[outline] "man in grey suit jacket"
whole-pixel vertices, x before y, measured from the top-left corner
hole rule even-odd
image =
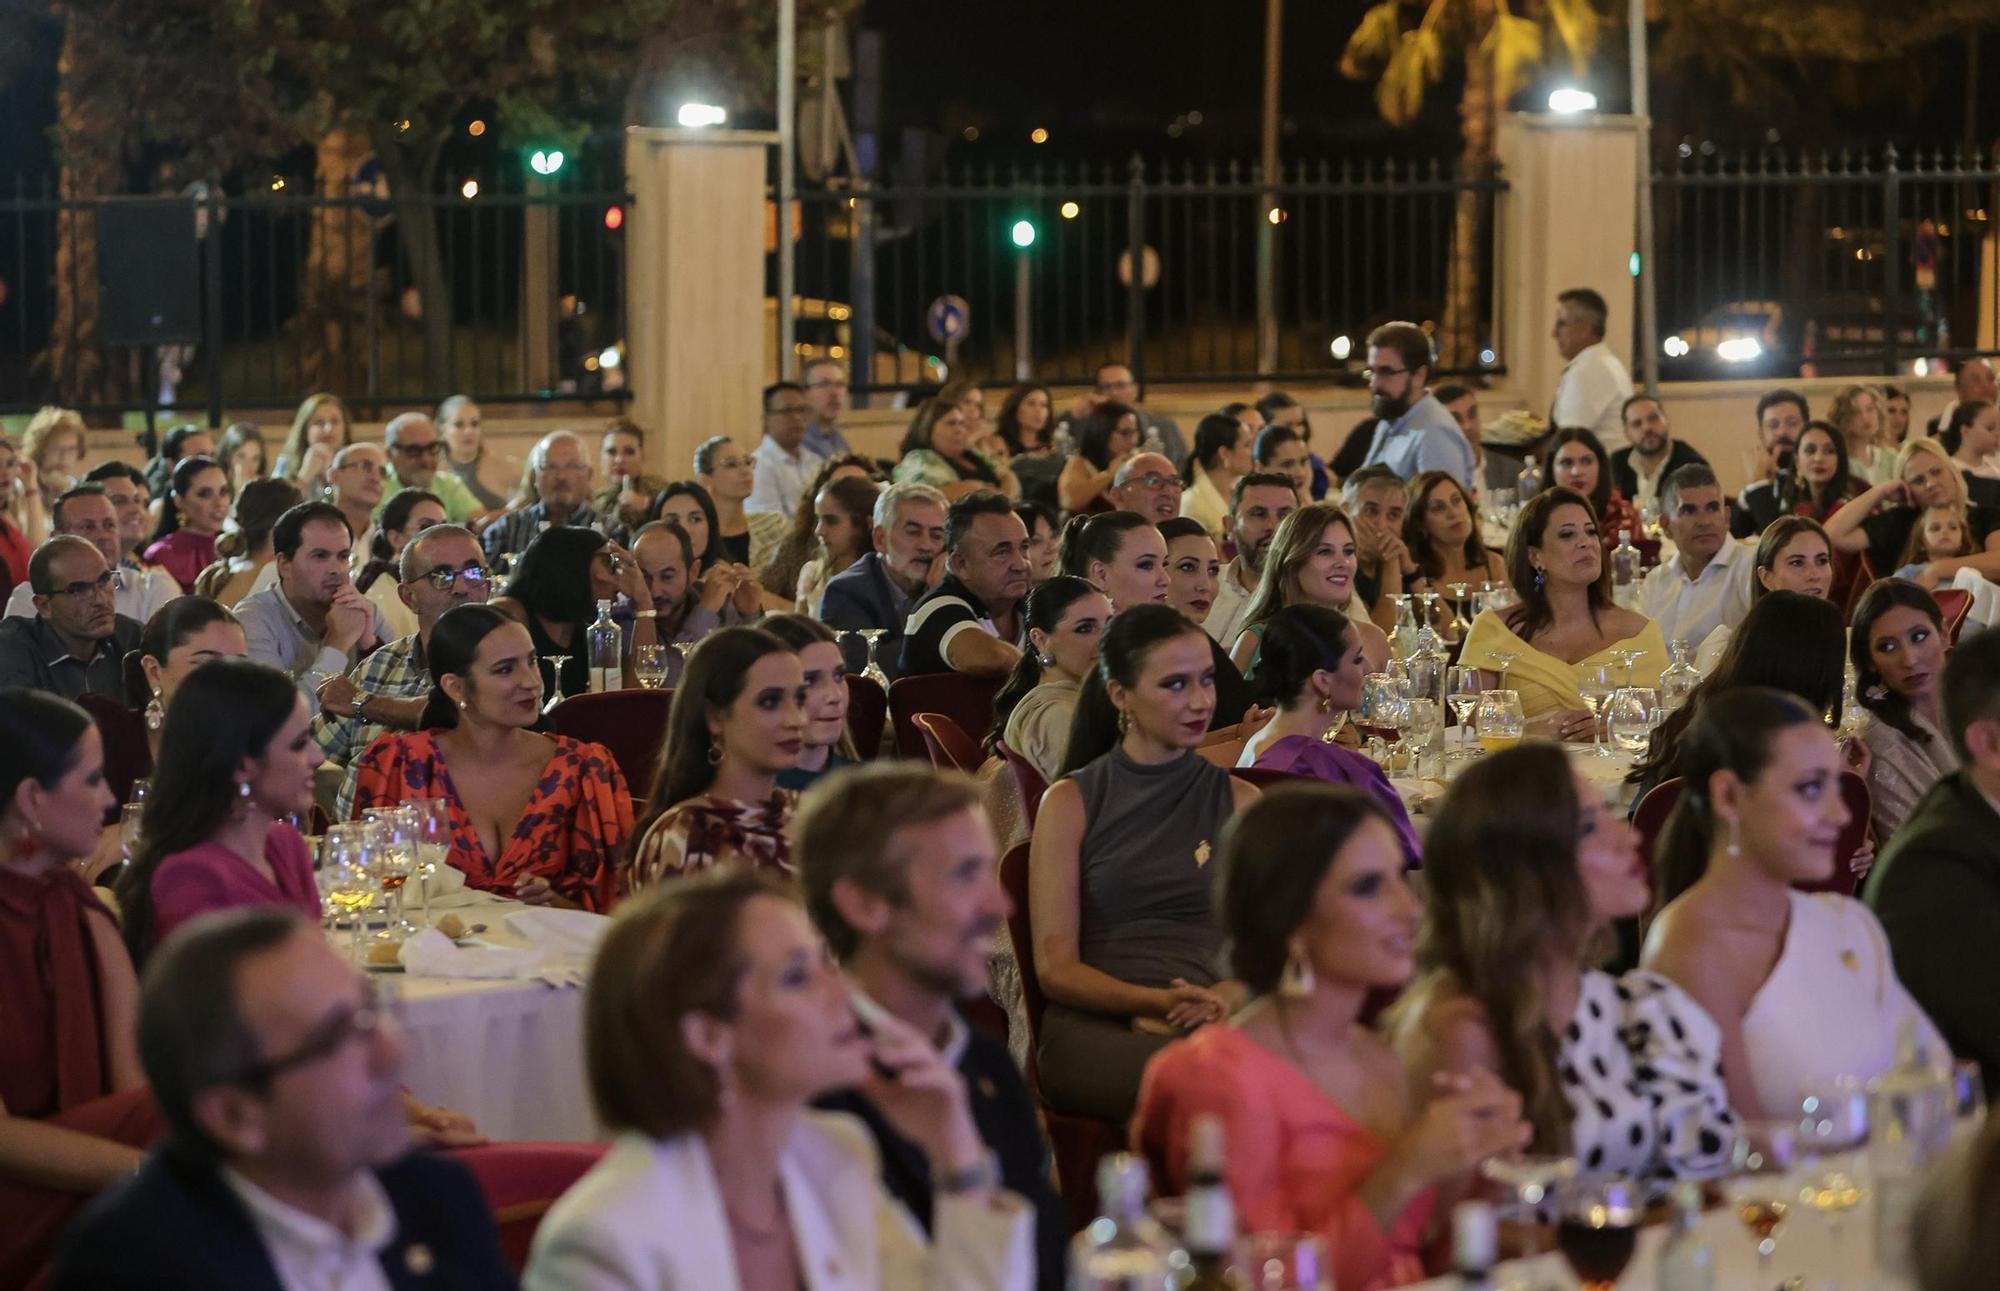
[[[821,619],[835,631],[846,633],[866,629],[884,629],[875,656],[892,681],[898,674],[904,630],[911,604],[945,574],[946,500],[938,490],[923,484],[901,483],[886,488],[876,501],[871,532],[875,549],[829,581],[822,600]],[[845,638],[842,646],[848,672],[860,672],[867,664],[866,647],[859,638]]]

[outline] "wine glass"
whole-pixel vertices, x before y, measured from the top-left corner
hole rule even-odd
[[[1508,672],[1513,662],[1519,657],[1516,651],[1505,649],[1493,649],[1486,652],[1497,666],[1500,677],[1499,689],[1505,690],[1509,689]]]
[[[663,644],[638,645],[633,650],[634,673],[643,689],[664,689],[668,674],[667,649]]]
[[[1424,606],[1422,617],[1418,620],[1420,626],[1431,626],[1435,630],[1440,631],[1437,606],[1442,594],[1435,590],[1427,590],[1419,594]]]
[[[1512,690],[1495,689],[1482,692],[1476,704],[1474,717],[1478,741],[1482,749],[1490,753],[1512,748],[1520,742],[1525,732],[1525,720],[1518,694]]]
[[[1756,1240],[1759,1259],[1760,1284],[1769,1284],[1770,1260],[1776,1249],[1775,1236],[1783,1224],[1798,1190],[1788,1179],[1796,1160],[1800,1126],[1793,1121],[1744,1121],[1733,1148],[1731,1161],[1737,1173],[1726,1184],[1727,1195],[1738,1219]]]
[[[1360,720],[1357,724],[1362,734],[1371,740],[1370,756],[1387,769],[1401,742],[1401,731],[1407,716],[1406,708],[1408,700],[1407,680],[1385,673],[1372,673],[1365,676]]]
[[[131,783],[127,801],[130,805],[143,805],[147,799],[150,792],[150,780],[146,778],[135,778]]]
[[[1442,728],[1443,711],[1435,695],[1413,695],[1404,702],[1405,715],[1404,730],[1413,743],[1409,757],[1411,773],[1420,777],[1423,773],[1423,762],[1434,738]]]
[[[1658,724],[1659,702],[1657,693],[1653,688],[1625,686],[1620,688],[1612,695],[1606,710],[1605,725],[1612,744],[1619,752],[1632,756],[1643,754],[1649,745],[1652,732]]]
[[[350,921],[349,952],[351,961],[358,962],[364,912],[379,900],[380,890],[367,865],[367,841],[364,827],[354,823],[341,823],[330,827],[323,844],[323,862],[318,874],[319,886],[324,899],[334,912],[333,919],[336,926],[344,915]]]
[[[141,839],[141,828],[144,808],[140,803],[126,803],[120,810],[120,850],[123,864],[129,865],[135,860]]]
[[[1479,668],[1455,665],[1448,669],[1446,684],[1446,698],[1460,728],[1459,748],[1453,756],[1461,759],[1473,756],[1470,746],[1475,736],[1471,727],[1473,715],[1483,688],[1483,677]]]
[[[1622,684],[1626,686],[1633,685],[1633,665],[1648,653],[1644,649],[1616,648],[1607,652],[1620,664],[1622,671]]]
[[[886,691],[891,682],[880,665],[878,654],[878,643],[888,630],[883,628],[855,629],[856,634],[863,638],[867,652],[867,663],[862,674],[873,680]]]
[[[1631,1261],[1636,1248],[1643,1207],[1639,1189],[1632,1181],[1615,1175],[1577,1179],[1562,1189],[1562,1207],[1557,1229],[1558,1247],[1585,1291],[1611,1291]]]
[[[1595,756],[1606,757],[1612,756],[1602,743],[1603,719],[1609,698],[1618,686],[1614,666],[1586,663],[1579,666],[1579,694],[1590,705],[1593,715],[1592,751]]]
[[[560,654],[552,653],[542,657],[551,667],[552,682],[549,691],[549,696],[542,710],[544,714],[550,713],[566,697],[563,690],[562,679],[564,665],[574,656],[569,654]]]
[[[1865,1082],[1849,1075],[1808,1086],[1800,1104],[1799,1147],[1807,1174],[1799,1190],[1799,1201],[1827,1218],[1830,1245],[1837,1250],[1843,1229],[1843,1216],[1865,1199],[1866,1189],[1850,1154],[1868,1139],[1868,1096]]]
[[[1334,1291],[1333,1268],[1323,1239],[1313,1234],[1261,1232],[1250,1234],[1239,1241],[1234,1264],[1247,1277],[1243,1285],[1256,1291]]]
[[[448,862],[451,839],[451,826],[447,802],[442,796],[407,799],[404,805],[412,813],[416,848],[416,874],[424,924],[430,923],[428,884]]]
[[[371,809],[364,812],[364,818],[372,829],[378,830],[369,866],[387,898],[388,911],[385,925],[378,936],[382,940],[402,941],[422,930],[404,918],[402,890],[417,868],[417,828],[414,812],[401,805]]]
[[[1539,1237],[1542,1205],[1557,1188],[1575,1178],[1580,1168],[1577,1159],[1568,1156],[1524,1154],[1518,1156],[1489,1158],[1481,1163],[1480,1172],[1485,1178],[1508,1188],[1513,1192],[1514,1219],[1523,1229]],[[1540,1253],[1531,1249],[1528,1254]]]
[[[1467,614],[1469,583],[1464,581],[1456,581],[1446,585],[1451,597],[1450,602],[1453,618],[1447,627],[1455,639],[1461,639],[1471,628],[1470,618]]]

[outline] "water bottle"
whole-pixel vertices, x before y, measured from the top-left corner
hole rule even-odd
[[[1451,1218],[1453,1270],[1457,1278],[1457,1285],[1465,1291],[1491,1291],[1495,1285],[1491,1272],[1498,1259],[1499,1241],[1496,1215],[1491,1203],[1467,1200],[1454,1207]]]
[[[597,600],[598,617],[587,629],[587,641],[590,687],[592,693],[620,690],[624,688],[622,660],[623,656],[623,634],[611,617],[611,600]]]
[[[1143,442],[1144,451],[1160,455],[1163,451],[1164,441],[1157,426],[1149,424],[1146,429]]]
[[[1902,1024],[1896,1065],[1869,1085],[1869,1125],[1868,1162],[1875,1193],[1876,1250],[1879,1267],[1886,1273],[1905,1277],[1910,1271],[1911,1224],[1930,1160],[1944,1145],[1952,1127],[1953,1083],[1933,1065],[1918,1037],[1916,1019],[1907,1017]]]
[[[1069,1291],[1170,1291],[1188,1261],[1185,1254],[1162,1227],[1145,1212],[1149,1180],[1145,1161],[1127,1152],[1105,1156],[1098,1165],[1097,1184],[1102,1214],[1077,1234],[1072,1243]]]
[[[1066,460],[1075,453],[1075,442],[1069,427],[1069,423],[1065,420],[1057,425],[1051,440],[1054,454],[1059,458]]]
[[[1517,476],[1515,494],[1517,500],[1523,505],[1542,489],[1542,478],[1540,466],[1535,460],[1529,459]]]
[[[1619,542],[1611,556],[1615,603],[1626,608],[1636,608],[1641,568],[1641,554],[1631,541],[1630,529],[1621,529]]]
[[[1195,1117],[1190,1128],[1189,1180],[1185,1198],[1186,1207],[1183,1236],[1192,1271],[1181,1283],[1178,1291],[1244,1291],[1244,1285],[1229,1268],[1237,1237],[1236,1215],[1225,1177],[1225,1135],[1222,1120],[1211,1113]]]
[[[1690,1180],[1681,1180],[1671,1190],[1674,1214],[1669,1234],[1661,1249],[1657,1279],[1658,1291],[1717,1291],[1716,1253],[1701,1232],[1702,1196],[1700,1184]]]
[[[1419,627],[1416,619],[1413,596],[1405,594],[1397,597],[1398,605],[1397,619],[1391,635],[1394,658],[1406,661],[1417,654],[1419,647]]]

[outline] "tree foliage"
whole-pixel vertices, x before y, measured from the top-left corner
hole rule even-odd
[[[1427,92],[1442,81],[1451,65],[1481,61],[1495,99],[1501,104],[1530,85],[1552,48],[1565,55],[1578,73],[1585,69],[1599,42],[1602,22],[1589,0],[1523,0],[1521,14],[1506,0],[1431,0],[1426,4],[1384,0],[1368,10],[1348,41],[1340,60],[1340,72],[1350,80],[1375,82],[1377,109],[1389,125],[1405,126],[1421,112]]]

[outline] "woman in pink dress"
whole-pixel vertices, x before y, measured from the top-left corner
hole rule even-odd
[[[275,668],[245,659],[221,659],[200,665],[182,682],[169,705],[136,856],[117,884],[126,941],[138,963],[181,924],[207,912],[252,905],[286,905],[316,923],[322,914],[310,851],[298,830],[276,818],[310,810],[320,751],[311,736],[311,714],[292,679]]]
[[[217,538],[228,516],[231,500],[229,477],[223,467],[210,457],[198,455],[181,459],[171,475],[171,491],[162,504],[160,520],[143,558],[147,563],[161,565],[184,589],[193,587],[199,574],[217,559]]]
[[[137,985],[112,917],[71,866],[97,842],[98,823],[113,800],[104,775],[99,732],[83,709],[47,694],[11,688],[0,695],[0,952],[0,1202],[0,1287],[36,1286],[63,1226],[93,1195],[136,1169],[160,1128],[137,1058],[134,1023]]]
[[[1440,1074],[1427,1102],[1413,1106],[1405,1070],[1388,1044],[1359,1021],[1370,991],[1403,984],[1412,975],[1419,902],[1403,879],[1404,855],[1396,833],[1369,794],[1328,784],[1277,787],[1240,812],[1222,839],[1220,920],[1230,942],[1231,970],[1255,998],[1228,1023],[1205,1027],[1151,1059],[1142,1083],[1133,1137],[1167,1192],[1186,1188],[1191,1124],[1204,1113],[1221,1117],[1227,1136],[1227,1178],[1246,1230],[1310,1232],[1325,1238],[1335,1263],[1335,1285],[1360,1291],[1421,1279],[1419,1253],[1431,1224],[1434,1187],[1528,1141],[1518,1097],[1487,1072]]]

